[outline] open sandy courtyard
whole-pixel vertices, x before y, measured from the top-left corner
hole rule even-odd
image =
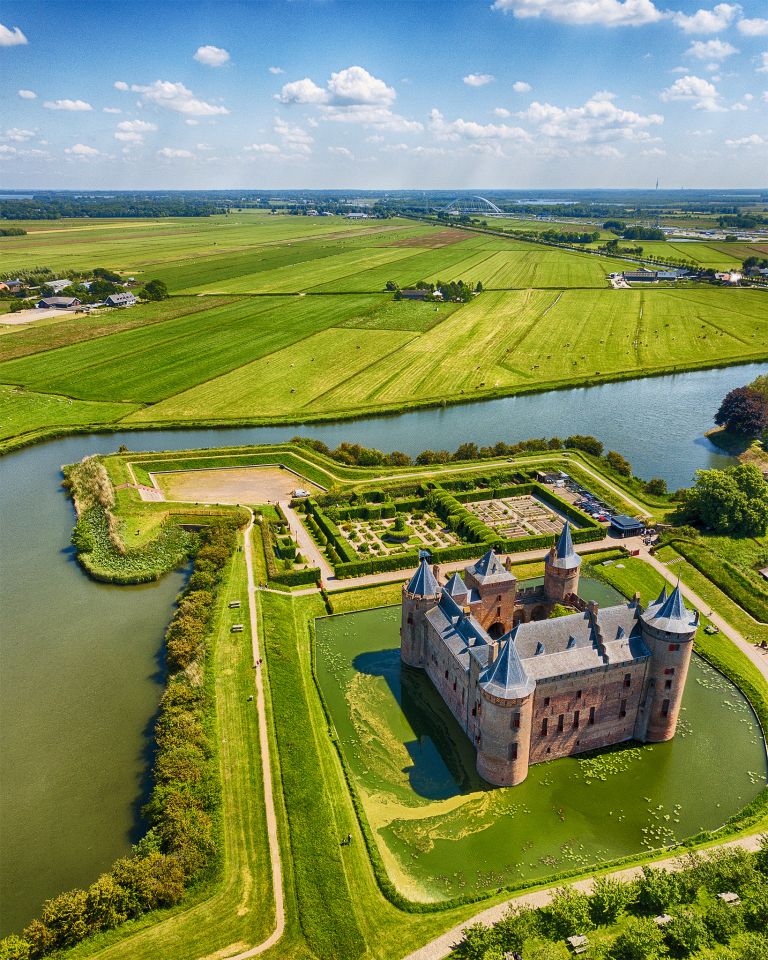
[[[320,488],[303,477],[282,466],[268,466],[234,467],[151,473],[153,483],[161,490],[165,500],[202,503],[251,504],[264,504],[290,500],[295,490],[300,489],[310,493],[318,492]]]

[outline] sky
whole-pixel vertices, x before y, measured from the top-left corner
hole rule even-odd
[[[0,189],[268,189],[307,188],[524,189],[661,186],[665,188],[764,187],[768,185],[768,1],[756,0],[700,6],[701,0],[346,0],[91,2],[2,0],[0,20]]]

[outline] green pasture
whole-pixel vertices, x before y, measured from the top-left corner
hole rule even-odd
[[[88,402],[48,393],[39,393],[0,384],[0,440],[25,434],[55,424],[63,427],[85,423],[94,424],[107,423],[120,419],[130,412],[136,409],[136,405],[116,402]]]

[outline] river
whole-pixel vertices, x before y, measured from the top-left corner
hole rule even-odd
[[[729,462],[703,436],[724,393],[765,371],[765,364],[735,367],[491,401],[341,423],[305,426],[117,433],[67,438],[43,444],[0,458],[0,612],[0,726],[3,748],[0,757],[0,934],[19,929],[37,912],[42,900],[72,886],[87,885],[116,858],[127,851],[139,828],[138,806],[145,795],[151,725],[162,686],[161,640],[184,576],[175,573],[158,584],[124,589],[88,581],[74,561],[69,542],[74,513],[60,486],[60,466],[95,452],[112,452],[123,442],[136,451],[280,441],[302,433],[334,445],[343,440],[415,454],[425,448],[452,450],[465,441],[487,444],[531,437],[590,433],[629,458],[638,476],[663,476],[672,488],[690,483],[694,470]]]

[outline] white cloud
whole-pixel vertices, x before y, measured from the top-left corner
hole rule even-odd
[[[648,141],[652,139],[651,129],[663,124],[664,118],[659,113],[645,115],[618,107],[614,102],[614,95],[606,91],[599,91],[581,106],[562,108],[552,104],[535,102],[525,111],[517,115],[535,124],[542,135],[554,141],[567,141],[572,143],[595,144],[617,141]]]
[[[354,159],[354,155],[348,148],[341,146],[332,146],[328,148],[328,152],[336,156],[341,157],[345,159]]]
[[[65,154],[84,159],[94,158],[101,155],[100,151],[95,148],[79,143],[65,149]]]
[[[83,112],[94,110],[91,104],[79,99],[61,99],[53,101],[44,101],[43,105],[46,109],[58,111]]]
[[[230,61],[230,55],[227,50],[213,45],[205,45],[199,47],[196,51],[193,57],[196,61],[202,64],[213,67],[219,67]]]
[[[37,95],[34,91],[26,89],[18,89],[18,96],[23,99],[29,100],[36,99]]]
[[[5,134],[1,139],[17,142],[25,142],[31,139],[36,135],[36,131],[16,127],[6,129]]]
[[[132,84],[129,90],[142,94],[142,101],[182,114],[194,116],[212,116],[229,114],[229,110],[223,105],[209,103],[195,97],[192,91],[180,82],[157,80],[149,85],[142,85]]]
[[[640,151],[642,156],[651,157],[662,157],[667,155],[665,150],[657,147],[655,147]]]
[[[687,75],[677,80],[660,94],[661,99],[666,102],[672,102],[677,101],[693,103],[694,109],[715,112],[722,110],[719,94],[715,86],[707,80],[693,75]]]
[[[156,131],[159,127],[154,123],[138,119],[135,120],[128,120],[120,122],[117,126],[118,130],[122,131],[137,132],[142,133]]]
[[[725,144],[730,147],[739,147],[762,146],[768,145],[768,139],[758,134],[751,134],[751,135],[736,139],[726,139]]]
[[[188,118],[184,121],[186,125],[191,126],[195,126],[199,125],[200,121],[196,119],[192,118]]]
[[[768,73],[768,50],[760,55],[760,65],[756,69],[757,72],[762,73]]]
[[[274,123],[274,131],[282,142],[285,150],[288,154],[306,156],[312,153],[311,146],[314,142],[314,138],[301,127],[290,123],[277,116]]]
[[[177,149],[168,147],[164,147],[157,152],[157,156],[164,159],[193,159],[195,155],[191,151],[184,149]]]
[[[673,20],[676,25],[685,32],[691,34],[710,34],[720,32],[728,27],[740,12],[741,8],[738,4],[719,3],[711,10],[701,9],[690,15],[679,12],[673,13]]]
[[[739,32],[748,37],[763,36],[768,36],[768,19],[760,18],[754,18],[750,19],[744,19],[740,20],[737,26]]]
[[[116,115],[118,114],[122,114],[122,110],[120,108],[110,107],[104,107],[103,112],[107,114],[112,114]]]
[[[754,95],[750,93],[746,93],[743,97],[743,100],[749,102],[753,100],[754,100]]]
[[[27,38],[18,26],[9,28],[0,23],[0,47],[6,47],[29,44]]]
[[[596,24],[608,27],[625,26],[636,26],[657,22],[664,17],[651,0],[495,0],[491,9],[513,14],[516,18],[537,18],[541,17],[573,25]]]
[[[475,74],[471,73],[463,78],[463,84],[473,87],[481,87],[490,83],[495,79],[493,75],[487,74]]]
[[[286,104],[312,104],[327,103],[329,94],[308,77],[284,84],[280,93],[275,95],[275,99]]]
[[[739,52],[731,43],[717,39],[705,41],[696,40],[692,42],[685,54],[701,60],[716,61],[721,61]],[[718,70],[717,64],[709,64]]]
[[[129,91],[130,87],[128,83],[124,81],[116,81],[113,85],[115,89],[122,91]]]
[[[364,138],[366,143],[375,144],[379,144],[383,143],[385,138],[383,136],[376,134]]]
[[[276,75],[284,74],[285,71],[279,66],[270,66],[268,69],[271,74]]]
[[[740,102],[735,102],[731,108],[732,111],[741,112],[746,112],[749,108],[744,103]]]
[[[518,93],[523,93],[530,92],[532,88],[531,84],[527,83],[528,82],[517,80],[512,85],[512,90]]]
[[[252,144],[244,147],[244,152],[264,155],[277,155],[281,153],[280,147],[272,143],[261,143],[259,144]]]
[[[327,85],[332,101],[340,105],[353,104],[363,104],[389,106],[396,97],[395,90],[360,66],[352,66],[337,72],[332,73]]]
[[[493,110],[494,115],[503,119],[511,117],[511,111],[502,107],[498,107]]]
[[[411,120],[393,112],[388,107],[358,105],[351,105],[347,107],[326,106],[321,108],[325,119],[333,122],[352,123],[392,132],[411,133],[423,130],[423,124],[418,121]]]
[[[437,139],[454,141],[461,140],[513,140],[525,142],[530,141],[530,137],[521,127],[514,127],[504,124],[483,124],[458,118],[452,121],[447,121],[439,110],[433,108],[430,113],[429,127]]]
[[[143,143],[144,139],[141,133],[128,131],[119,131],[115,131],[114,138],[122,142],[135,143]]]
[[[9,159],[16,156],[18,152],[16,148],[4,144],[0,144],[0,159],[4,158]]]

